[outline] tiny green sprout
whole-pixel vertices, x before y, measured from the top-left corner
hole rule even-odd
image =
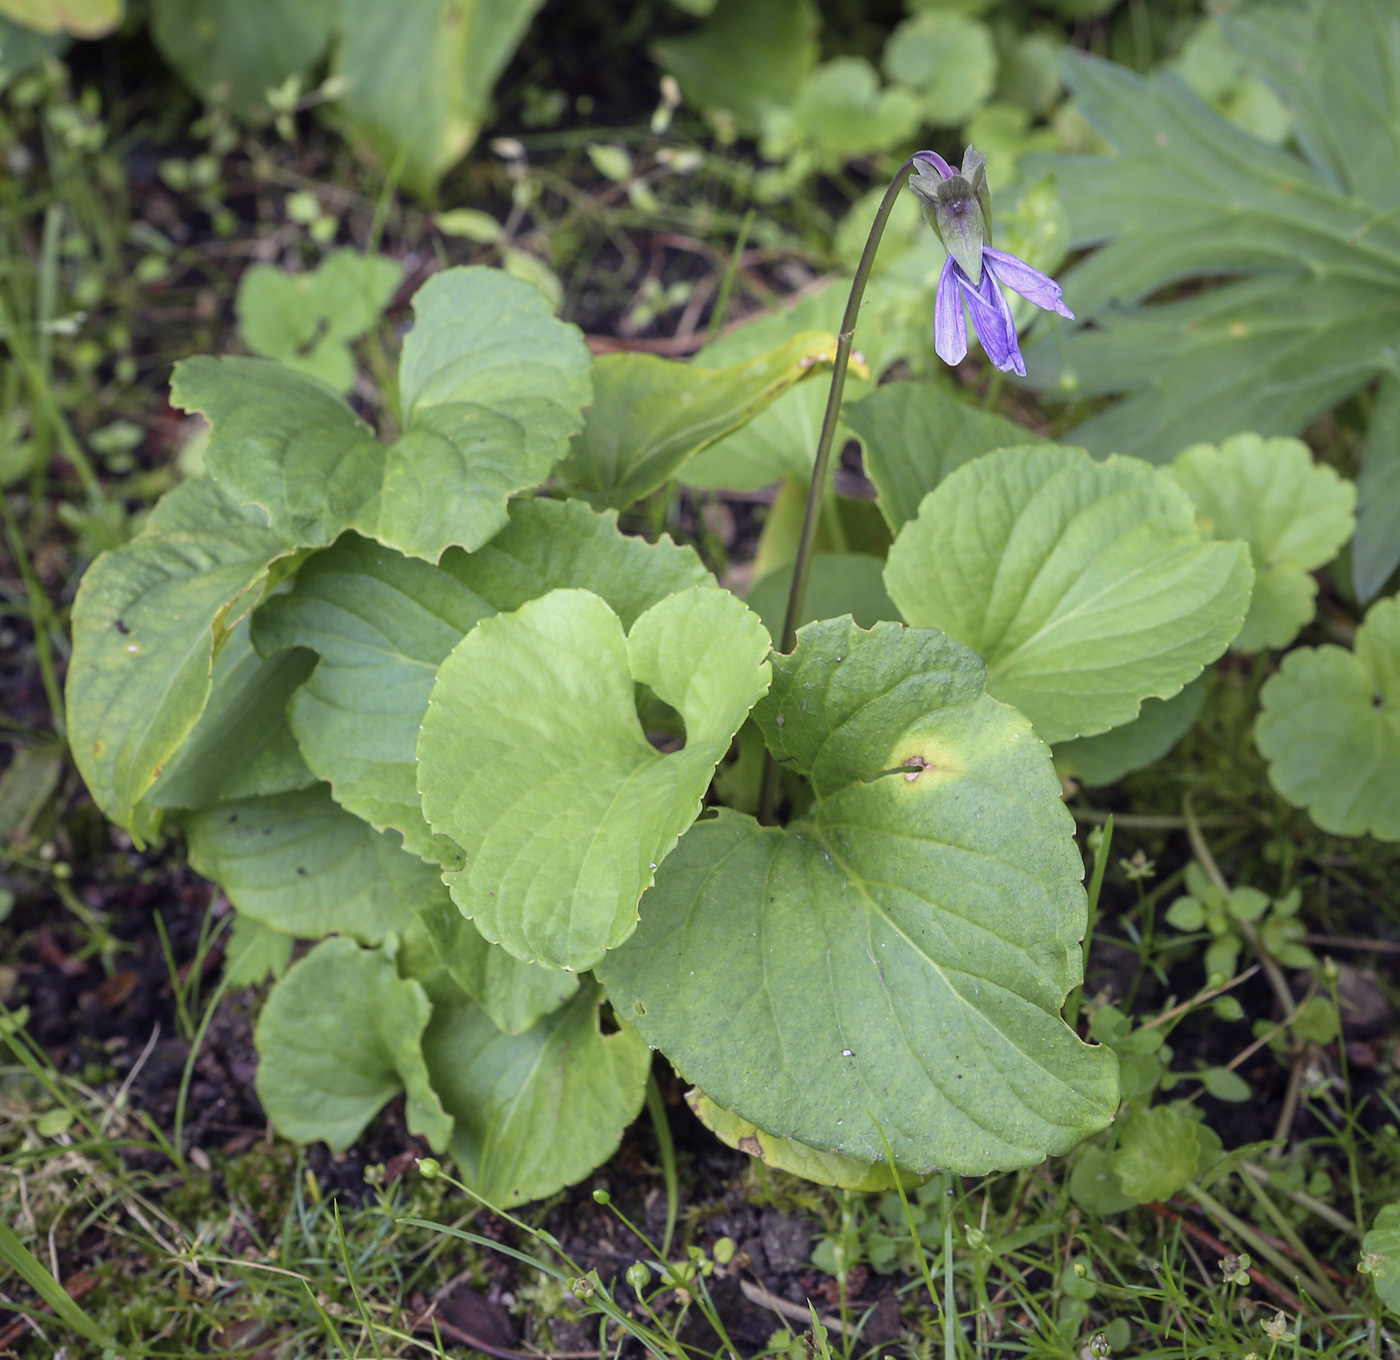
[[[1123,870],[1126,878],[1131,882],[1142,881],[1154,877],[1156,872],[1155,861],[1148,859],[1144,851],[1138,848],[1131,858],[1120,859],[1120,866]]]
[[[1243,1286],[1249,1284],[1248,1270],[1252,1261],[1248,1254],[1240,1254],[1239,1256],[1228,1255],[1221,1260],[1219,1266],[1225,1283]]]
[[[1087,1275],[1087,1265],[1082,1261],[1075,1261],[1072,1266],[1073,1272],[1078,1278],[1085,1278]]]
[[[725,1236],[715,1242],[712,1249],[712,1254],[715,1262],[722,1266],[730,1263],[736,1253],[736,1244],[732,1238]]]
[[[1325,980],[1330,984],[1336,983],[1340,976],[1340,967],[1334,958],[1327,956],[1322,963],[1322,973]]]
[[[986,1244],[986,1235],[981,1229],[968,1225],[964,1225],[964,1231],[967,1245],[974,1250],[981,1250]]]
[[[594,1190],[592,1196],[595,1202],[604,1206],[610,1206],[612,1202],[611,1196],[607,1190],[600,1188]]]
[[[638,1261],[628,1267],[625,1276],[627,1283],[640,1295],[651,1282],[651,1271],[644,1262]]]
[[[429,1180],[441,1177],[443,1173],[441,1164],[436,1158],[419,1158],[417,1165],[418,1172],[422,1178]]]

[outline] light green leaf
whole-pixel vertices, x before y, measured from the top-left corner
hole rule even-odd
[[[1225,1067],[1216,1066],[1204,1070],[1201,1074],[1201,1080],[1207,1092],[1214,1097],[1224,1101],[1237,1103],[1250,1100],[1254,1092],[1249,1084],[1234,1071]]]
[[[342,36],[334,70],[349,83],[342,106],[352,128],[415,193],[432,194],[442,174],[470,149],[489,111],[495,82],[512,55],[542,0],[404,0],[388,7],[379,0],[343,0],[340,17]]]
[[[708,21],[695,33],[657,43],[653,49],[658,62],[676,77],[687,102],[703,109],[730,112],[739,131],[758,135],[765,107],[790,105],[796,100],[803,78],[816,65],[818,16],[810,0],[720,0]]]
[[[225,637],[214,662],[210,694],[202,715],[145,797],[150,806],[164,808],[195,808],[222,800],[283,792],[309,787],[317,779],[303,759],[286,720],[287,702],[312,671],[316,657],[307,650],[284,650],[263,658],[252,648],[248,619],[244,619]]]
[[[1244,653],[1287,646],[1314,616],[1317,585],[1311,573],[1332,560],[1353,532],[1356,489],[1328,466],[1316,464],[1308,447],[1300,440],[1241,434],[1218,445],[1196,445],[1179,455],[1169,469],[1193,499],[1206,538],[1244,540],[1249,546],[1256,579],[1249,611],[1231,649]]]
[[[735,432],[719,440],[688,460],[678,476],[685,485],[704,489],[755,490],[786,478],[804,484],[809,482],[828,393],[828,381],[800,383],[784,393]],[[697,352],[692,363],[702,368],[719,368],[761,357],[797,332],[808,330],[839,332],[850,283],[844,278],[834,280],[822,289],[727,332]],[[868,306],[862,311],[858,351],[872,374],[878,374],[900,356],[893,351],[878,313]],[[854,367],[848,370],[845,392],[850,400],[870,391],[871,381]],[[838,424],[835,447],[840,448],[848,436]]]
[[[401,1089],[408,1089],[407,1121],[410,1131],[425,1137],[438,1151],[446,1146],[454,1125],[431,1085],[421,1046],[433,1009],[419,982],[398,977],[390,957],[383,950],[363,950],[347,938],[333,938],[318,945],[274,986],[261,1013],[254,1035],[259,1057],[256,1090],[268,1117],[281,1134],[298,1142],[325,1141],[336,1151],[353,1144],[376,1113]]]
[[[863,58],[843,55],[825,63],[805,76],[793,106],[773,107],[763,110],[761,152],[769,160],[780,160],[803,148],[810,148],[822,164],[839,167],[850,157],[884,151],[911,138],[921,122],[921,102],[911,91],[898,86],[882,89],[877,71]]]
[[[696,1088],[686,1093],[687,1103],[700,1121],[724,1143],[769,1165],[816,1183],[865,1192],[894,1189],[896,1178],[886,1162],[871,1163],[810,1147],[794,1140],[775,1137],[729,1111],[722,1109]],[[919,1183],[919,1177],[900,1173],[906,1187]]]
[[[508,497],[543,480],[564,451],[588,398],[590,357],[578,329],[557,321],[536,289],[498,270],[473,267],[446,271],[431,278],[414,299],[416,323],[405,341],[399,376],[406,429],[392,445],[382,445],[344,403],[318,383],[263,360],[196,358],[177,364],[171,400],[183,409],[203,411],[213,424],[205,459],[212,476],[233,501],[260,506],[274,528],[309,546],[326,546],[349,527],[412,556],[435,562],[450,544],[473,551],[505,525]]]
[[[925,495],[954,470],[974,458],[1000,448],[1026,445],[1038,439],[1033,433],[993,413],[984,412],[954,396],[943,384],[935,382],[892,382],[845,409],[845,420],[863,447],[865,470],[877,488],[879,507],[891,530],[897,533],[906,522],[914,518]]]
[[[1352,556],[1353,579],[1358,598],[1365,604],[1377,595],[1400,564],[1400,377],[1390,375],[1381,381],[1366,434],[1365,453],[1357,485],[1357,527]]]
[[[1128,774],[1151,765],[1166,755],[1194,724],[1203,707],[1210,681],[1210,672],[1206,671],[1169,700],[1145,699],[1137,718],[1103,733],[1057,744],[1054,749],[1055,765],[1064,774],[1074,776],[1083,786],[1096,787],[1114,783]]]
[[[295,941],[291,935],[280,933],[248,916],[238,913],[226,939],[224,977],[227,986],[235,989],[257,986],[269,978],[277,979],[286,971]]]
[[[1370,1276],[1378,1296],[1391,1313],[1400,1315],[1400,1205],[1390,1204],[1382,1207],[1377,1214],[1372,1226],[1363,1238],[1361,1270]]]
[[[583,428],[563,466],[563,475],[591,499],[621,509],[660,487],[696,453],[733,432],[806,377],[829,368],[836,349],[836,336],[824,331],[801,332],[766,354],[717,370],[637,352],[603,355],[594,366],[594,399]]]
[[[497,1028],[508,1034],[521,1034],[574,995],[580,984],[576,974],[522,962],[497,945],[490,944],[444,893],[441,900],[424,909],[406,930],[399,961],[401,970],[432,988],[434,973],[442,969],[453,984],[481,1005]]]
[[[185,818],[190,860],[196,870],[218,883],[241,913],[271,929],[294,937],[314,939],[333,932],[351,935],[371,945],[381,942],[390,931],[403,932],[421,911],[446,899],[436,870],[400,848],[393,836],[377,832],[333,802],[323,785],[308,790],[262,798],[226,802],[194,812]]]
[[[1146,1109],[1134,1108],[1122,1123],[1118,1146],[1109,1159],[1109,1164],[1124,1193],[1138,1203],[1165,1200],[1196,1177],[1201,1156],[1201,1124],[1172,1106],[1161,1105]]]
[[[105,35],[118,25],[123,15],[123,0],[0,0],[0,16],[43,35],[64,33],[83,38],[96,38]]]
[[[1362,67],[1352,68],[1355,30],[1386,11],[1386,0],[1323,0],[1313,7],[1308,36],[1269,61],[1300,92],[1297,69],[1347,69],[1346,92],[1331,100],[1365,108],[1366,127],[1332,125],[1332,110],[1320,110],[1316,127],[1329,146],[1326,159],[1343,155],[1356,178],[1349,193],[1302,157],[1257,139],[1217,114],[1169,72],[1146,79],[1104,61],[1075,57],[1066,69],[1077,107],[1115,154],[1033,159],[1030,173],[1052,170],[1070,218],[1072,246],[1101,245],[1062,280],[1079,329],[1055,328],[1026,352],[1030,383],[1043,390],[1080,397],[1126,392],[1128,398],[1090,418],[1072,437],[1095,453],[1114,450],[1163,463],[1189,444],[1241,432],[1291,434],[1374,378],[1400,337],[1400,219],[1384,214],[1397,199],[1393,173],[1396,131],[1385,99],[1372,103],[1362,89],[1400,88],[1400,43],[1374,44]],[[1234,279],[1167,303],[1143,301],[1185,279]],[[1252,37],[1236,44],[1250,58]]]
[[[1086,907],[1073,831],[1047,751],[1018,713],[985,694],[983,665],[969,650],[941,634],[881,624],[868,634],[847,621],[829,621],[804,628],[792,657],[774,656],[774,686],[754,714],[780,764],[810,779],[815,800],[810,814],[779,830],[728,810],[693,827],[662,867],[633,938],[597,966],[616,1009],[716,1103],[771,1134],[873,1164],[885,1158],[878,1128],[888,1136],[898,1165],[921,1174],[940,1167],[968,1175],[1033,1164],[1105,1127],[1118,1104],[1116,1062],[1109,1049],[1085,1047],[1058,1016],[1064,996],[1079,980]]]
[[[1134,1206],[1138,1202],[1124,1193],[1111,1164],[1111,1154],[1097,1147],[1088,1147],[1079,1155],[1069,1182],[1070,1195],[1078,1206],[1099,1217],[1118,1213]]]
[[[918,517],[899,531],[884,576],[891,596],[911,626],[940,628],[986,658],[990,693],[1025,712],[1042,738],[1052,744],[1105,731],[1135,718],[1145,697],[1170,698],[1222,652],[1239,629],[1248,605],[1252,574],[1245,544],[1202,543],[1190,499],[1170,477],[1134,459],[1115,458],[1097,464],[1081,450],[1038,445],[989,453],[954,472],[923,500]]]
[[[438,666],[477,621],[497,611],[510,611],[556,587],[576,586],[599,594],[629,627],[643,611],[673,592],[710,580],[697,555],[664,536],[654,545],[618,532],[615,513],[596,514],[581,502],[538,499],[513,504],[508,525],[489,544],[469,555],[450,549],[437,567],[351,535],[306,562],[289,593],[275,596],[255,615],[255,639],[264,652],[292,646],[312,648],[322,660],[292,703],[291,723],[312,770],[330,783],[337,801],[378,829],[398,830],[413,853],[445,861],[457,858],[449,841],[432,837],[422,813],[416,781],[416,742]]]
[[[883,559],[863,553],[815,553],[812,558],[804,601],[803,615],[798,624],[850,614],[858,625],[866,629],[883,620],[898,621],[899,615],[883,586]],[[748,606],[760,616],[775,642],[780,640],[794,568],[789,564],[768,574],[755,584],[748,596]]]
[[[464,638],[440,668],[418,743],[419,786],[428,823],[463,849],[467,867],[443,875],[458,905],[486,937],[522,959],[582,972],[633,932],[639,896],[651,885],[656,869],[695,818],[715,769],[755,701],[768,689],[770,640],[759,619],[733,596],[711,587],[693,587],[663,600],[639,617],[628,632],[607,602],[586,590],[556,590],[509,614],[485,620]],[[683,749],[663,755],[648,743],[637,716],[634,687],[643,683],[684,718],[686,739]]]
[[[82,580],[73,607],[74,650],[68,673],[67,706],[72,754],[99,807],[118,824],[131,827],[139,803],[199,719],[209,697],[216,647],[267,585],[271,565],[294,550],[287,540],[254,522],[255,514],[233,506],[210,481],[200,479],[183,484],[160,500],[138,537],[98,558]]]
[[[524,1034],[508,1037],[495,1028],[482,1010],[464,997],[454,1001],[435,995],[433,1018],[422,1044],[434,1087],[455,1123],[450,1149],[466,1182],[491,1203],[503,1208],[546,1196],[582,1178],[614,1153],[626,1127],[642,1109],[651,1053],[629,1025],[604,1037],[599,1028],[598,1007],[602,990],[590,982],[572,1000]]]
[[[16,78],[64,52],[70,41],[67,35],[60,32],[40,33],[31,28],[17,24],[0,13],[0,91],[7,89]]]
[[[1369,834],[1386,841],[1400,840],[1400,599],[1392,597],[1374,604],[1357,632],[1353,653],[1334,645],[1293,650],[1263,687],[1255,733],[1257,747],[1269,763],[1269,777],[1278,793],[1294,806],[1305,807],[1319,827],[1335,835]]]
[[[982,22],[958,13],[927,10],[903,21],[890,36],[884,54],[885,73],[891,80],[910,87],[919,95],[924,120],[937,126],[955,126],[968,120],[990,96],[995,86],[998,62],[991,31]]]
[[[321,380],[340,393],[348,392],[354,380],[354,365],[348,342],[367,332],[379,318],[399,284],[403,266],[386,256],[367,256],[350,248],[332,251],[314,271],[294,274],[269,264],[252,264],[241,277],[235,305],[241,338],[254,353]]]
[[[237,116],[261,120],[269,117],[268,95],[292,77],[300,76],[320,61],[328,46],[336,16],[336,0],[168,0],[153,0],[150,17],[151,35],[158,49],[187,85],[209,103],[230,108]]]

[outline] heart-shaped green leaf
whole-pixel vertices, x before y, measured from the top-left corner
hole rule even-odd
[[[480,1008],[461,995],[433,988],[433,1018],[423,1038],[423,1053],[434,1088],[455,1124],[449,1148],[466,1182],[491,1203],[503,1208],[546,1196],[582,1178],[612,1155],[643,1103],[651,1054],[630,1025],[605,1036],[599,1028],[600,987],[588,982],[572,1000],[524,1034],[503,1035]]]
[[[348,392],[354,380],[354,365],[348,342],[365,333],[378,319],[392,297],[402,275],[402,265],[389,257],[366,255],[351,249],[333,250],[314,271],[293,274],[270,264],[253,264],[240,278],[236,307],[241,337],[254,353],[321,380],[338,392]]]
[[[1379,1210],[1371,1227],[1362,1240],[1362,1261],[1360,1269],[1370,1276],[1377,1294],[1385,1306],[1392,1314],[1400,1316],[1400,1204],[1387,1204]]]
[[[1357,632],[1353,653],[1334,645],[1293,650],[1263,688],[1255,734],[1258,748],[1269,764],[1269,777],[1278,793],[1295,806],[1305,807],[1321,829],[1337,835],[1371,834],[1381,840],[1400,841],[1400,599],[1392,597],[1374,604]]]
[[[996,45],[986,24],[962,14],[928,9],[905,20],[893,31],[884,53],[884,68],[890,79],[913,88],[920,96],[925,121],[940,126],[957,126],[971,117],[993,92],[998,64]]]
[[[315,667],[315,654],[302,649],[282,650],[265,657],[258,654],[251,643],[249,622],[245,617],[223,641],[214,662],[209,700],[197,723],[146,795],[146,801],[159,808],[195,808],[226,799],[252,797],[306,788],[316,782],[316,775],[307,767],[286,720],[287,702]]]
[[[833,362],[837,338],[828,332],[808,331],[796,335],[765,354],[717,370],[640,353],[620,353],[601,356],[594,368],[594,398],[584,427],[563,466],[563,475],[582,493],[595,502],[622,509],[659,488],[695,454],[738,429],[794,385]]]
[[[942,629],[986,658],[990,693],[1024,711],[1042,738],[1052,744],[1105,731],[1133,719],[1146,697],[1170,698],[1225,650],[1248,610],[1252,572],[1244,543],[1203,543],[1190,499],[1170,477],[1135,459],[1115,458],[1096,464],[1083,450],[1035,445],[990,453],[956,470],[923,500],[918,517],[900,530],[884,572],[887,588],[908,623]]]
[[[583,589],[556,590],[509,614],[485,620],[464,638],[440,668],[418,742],[419,783],[424,813],[434,832],[450,837],[466,855],[466,867],[443,875],[458,905],[486,937],[522,959],[582,971],[627,937],[635,927],[638,902],[662,861],[697,815],[714,770],[755,701],[767,690],[769,637],[760,620],[732,595],[710,587],[693,587],[660,601],[626,631],[604,599]],[[637,717],[635,685],[646,685],[685,720],[685,747],[664,755],[649,743]]]
[[[436,870],[402,849],[394,836],[377,832],[336,804],[323,784],[304,791],[214,804],[184,818],[192,866],[221,885],[240,913],[286,935],[314,939],[335,931],[377,945],[389,931],[403,933],[421,911],[447,898]]]
[[[323,941],[273,986],[254,1032],[259,1058],[256,1085],[264,1110],[280,1133],[301,1143],[323,1139],[338,1151],[349,1147],[381,1107],[402,1089],[408,1089],[407,1120],[410,1131],[426,1137],[436,1150],[446,1147],[453,1123],[432,1088],[421,1045],[433,1009],[420,983],[399,977],[391,959],[381,950],[364,950],[345,937]]]
[[[159,502],[140,534],[120,548],[102,555],[83,577],[73,607],[74,650],[68,673],[67,706],[73,756],[98,806],[117,823],[131,827],[140,802],[195,725],[209,699],[216,648],[265,589],[273,563],[292,554],[294,545],[256,522],[256,512],[236,508],[206,479],[182,484]]]
[[[943,634],[882,624],[867,634],[846,620],[804,628],[792,657],[774,656],[774,688],[754,713],[776,758],[812,782],[812,811],[783,831],[730,811],[692,827],[659,872],[635,935],[597,967],[616,1009],[716,1103],[774,1135],[872,1164],[883,1159],[882,1130],[900,1166],[921,1174],[937,1167],[969,1174],[1033,1164],[1106,1126],[1118,1103],[1115,1057],[1106,1049],[1085,1047],[1058,1016],[1064,996],[1082,976],[1079,943],[1087,921],[1081,863],[1049,755],[1020,714],[986,695],[979,658]]]
[[[1033,433],[996,414],[985,412],[954,396],[939,382],[892,382],[846,408],[845,419],[863,447],[865,470],[877,488],[879,508],[893,533],[917,515],[922,499],[951,472],[977,456],[1002,448],[1026,445],[1035,439]]]
[[[497,269],[471,268],[446,271],[430,279],[414,298],[416,324],[405,341],[399,375],[405,430],[392,445],[382,445],[346,405],[319,383],[264,360],[195,358],[178,364],[171,389],[174,405],[204,413],[212,423],[206,465],[231,500],[260,507],[274,529],[305,545],[324,546],[350,528],[413,556],[436,562],[449,544],[475,550],[506,524],[508,497],[542,481],[567,447],[590,393],[590,356],[578,329],[556,320],[536,289]]]
[[[289,647],[312,648],[322,659],[291,705],[291,725],[315,775],[330,782],[337,801],[378,829],[396,829],[413,852],[443,862],[459,859],[450,842],[433,836],[424,820],[416,784],[416,742],[438,666],[477,621],[498,611],[508,611],[557,587],[576,586],[601,595],[629,628],[642,612],[669,594],[710,579],[697,555],[663,537],[654,545],[618,532],[615,513],[596,514],[580,502],[537,499],[514,504],[508,525],[489,544],[469,555],[450,549],[436,567],[351,534],[304,564],[290,592],[270,598],[255,616],[255,641],[266,653]]]
[[[1301,440],[1241,434],[1219,445],[1196,445],[1180,454],[1169,469],[1194,501],[1206,538],[1244,540],[1249,546],[1255,577],[1249,611],[1231,649],[1245,653],[1286,646],[1314,616],[1317,585],[1310,573],[1331,561],[1350,537],[1354,526],[1355,487],[1326,465],[1316,464],[1308,447]]]

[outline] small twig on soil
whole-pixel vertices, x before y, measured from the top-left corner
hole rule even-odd
[[[787,1320],[810,1325],[811,1315],[807,1308],[790,1302],[754,1283],[741,1279],[739,1283],[741,1291],[746,1299],[758,1306],[768,1308]],[[841,1320],[829,1317],[817,1318],[828,1330],[844,1336],[847,1327]]]
[[[1147,1030],[1156,1027],[1173,1019],[1192,1008],[1231,990],[1246,981],[1260,971],[1260,967],[1257,963],[1218,987],[1205,989],[1185,1001],[1144,1023],[1138,1029]]]
[[[1400,954],[1400,943],[1389,941],[1352,937],[1344,937],[1322,934],[1306,934],[1301,937],[1304,943],[1317,946],[1375,952]]]

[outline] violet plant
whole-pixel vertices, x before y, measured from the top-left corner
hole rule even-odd
[[[1245,542],[1206,540],[1183,485],[1150,465],[1037,443],[1003,422],[960,467],[914,437],[878,433],[877,486],[897,462],[927,485],[883,486],[879,508],[892,537],[870,628],[824,595],[820,618],[804,612],[859,309],[885,221],[915,171],[949,249],[956,288],[996,363],[1016,354],[996,279],[1060,306],[1056,286],[989,250],[979,157],[954,176],[924,152],[903,163],[882,200],[837,333],[807,330],[722,368],[625,353],[597,358],[531,286],[491,268],[445,270],[421,289],[400,364],[398,436],[386,444],[323,382],[265,359],[191,359],[176,369],[173,402],[209,417],[208,475],[169,492],[136,538],[95,562],[76,599],[68,700],[74,754],[99,806],[142,842],[179,826],[196,867],[221,884],[238,914],[229,954],[235,982],[277,977],[258,1021],[258,1092],[284,1135],[346,1147],[400,1090],[410,1128],[455,1160],[465,1184],[502,1206],[541,1196],[584,1176],[611,1154],[645,1097],[653,1049],[693,1083],[692,1108],[723,1139],[809,1178],[859,1188],[1032,1165],[1107,1126],[1120,1103],[1115,1053],[1080,1039],[1060,1010],[1083,976],[1084,868],[1050,750],[1132,726],[1145,701],[1172,701],[1231,643],[1248,613],[1253,570]],[[716,582],[692,548],[622,533],[618,518],[801,383],[831,374],[781,629]],[[288,968],[294,939],[319,942]]]

